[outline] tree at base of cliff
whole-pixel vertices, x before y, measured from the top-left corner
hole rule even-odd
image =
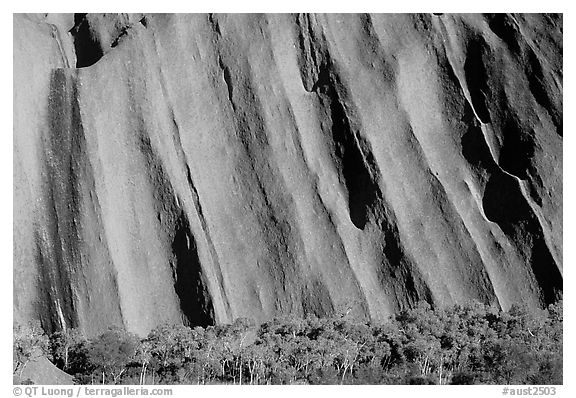
[[[119,329],[111,329],[90,342],[87,351],[87,357],[89,362],[97,373],[101,376],[101,383],[106,385],[106,376],[110,377],[108,384],[117,384],[120,379],[125,372],[129,364],[133,361],[136,354],[139,342],[137,336]]]
[[[79,329],[67,329],[56,332],[50,336],[50,351],[55,365],[62,370],[70,374],[77,374],[86,372],[88,368],[88,361],[86,355],[86,345],[88,342]]]
[[[257,326],[243,320],[227,325],[190,328],[180,325],[163,325],[156,328],[142,341],[127,332],[113,329],[86,343],[72,331],[59,332],[51,337],[54,361],[60,366],[67,362],[80,384],[100,383],[117,384],[414,384],[562,384],[562,301],[545,310],[531,311],[516,305],[507,312],[478,303],[446,308],[433,308],[426,304],[401,312],[385,323],[374,323],[341,316],[322,318],[313,317],[277,319]],[[18,357],[23,364],[35,351],[28,347],[45,347],[41,329],[20,328],[15,345],[15,364]]]
[[[19,377],[27,364],[31,361],[46,355],[48,352],[49,341],[41,327],[39,322],[33,322],[26,325],[22,325],[15,323],[13,327],[13,374]]]

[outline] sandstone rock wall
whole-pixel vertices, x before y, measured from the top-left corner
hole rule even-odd
[[[88,334],[99,333],[109,325],[121,325],[142,335],[162,321],[206,325],[247,317],[260,321],[282,314],[326,314],[349,307],[358,316],[379,319],[424,299],[437,306],[479,300],[506,308],[519,301],[535,308],[552,301],[562,289],[562,15],[142,15],[68,15],[14,15],[14,311],[16,320],[40,319],[47,331],[78,326]]]

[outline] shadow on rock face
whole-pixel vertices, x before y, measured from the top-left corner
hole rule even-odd
[[[75,14],[75,26],[70,31],[73,37],[77,61],[75,66],[78,68],[88,67],[96,63],[103,55],[102,47],[91,31],[85,12],[79,14]]]
[[[211,300],[202,280],[202,274],[200,262],[196,249],[196,245],[187,220],[183,213],[177,222],[176,231],[172,245],[172,249],[176,259],[176,273],[175,290],[179,298],[181,310],[186,317],[191,326],[203,326],[214,325],[214,318]]]
[[[557,299],[558,293],[562,291],[562,276],[546,243],[543,230],[521,190],[519,180],[499,170],[492,174],[486,186],[483,199],[483,207],[485,215],[490,221],[495,222],[510,239],[525,255],[525,261],[531,268],[535,278],[541,290],[541,298],[546,305],[554,303]]]

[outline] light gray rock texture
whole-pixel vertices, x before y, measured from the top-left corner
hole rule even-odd
[[[182,15],[106,15],[14,15],[14,210],[14,316],[17,321],[40,319],[46,331],[77,327],[91,336],[115,324],[142,335],[164,321],[197,325],[230,322],[241,316],[261,321],[281,315],[329,314],[350,307],[356,316],[380,320],[423,299],[440,306],[476,300],[508,308],[515,302],[537,308],[553,301],[562,290],[562,15],[355,15]]]

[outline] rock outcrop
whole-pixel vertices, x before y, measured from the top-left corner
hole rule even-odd
[[[115,324],[142,335],[163,321],[202,325],[248,317],[260,321],[284,314],[321,316],[347,307],[358,316],[378,320],[424,299],[436,306],[478,300],[507,308],[517,301],[536,308],[553,301],[562,290],[562,15],[143,15],[14,15],[14,314],[17,321],[40,319],[46,331],[75,327],[94,335]]]
[[[60,385],[74,385],[74,377],[68,374],[55,366],[49,359],[44,356],[40,356],[31,360],[22,370],[13,376],[13,384]]]

